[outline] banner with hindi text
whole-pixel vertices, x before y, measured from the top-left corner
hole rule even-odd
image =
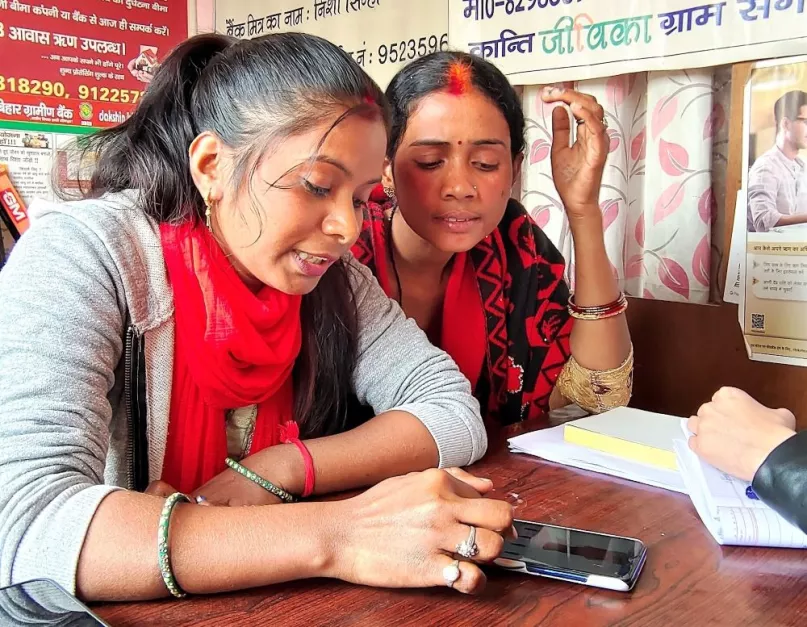
[[[162,58],[188,36],[188,3],[184,0],[50,0],[45,3],[38,1],[0,0],[0,127],[53,132],[79,132],[117,125],[129,117]]]
[[[677,70],[804,53],[807,49],[807,14],[804,0],[725,0],[714,2],[699,0],[449,0],[449,42],[452,48],[469,51],[487,58],[503,70],[514,84],[542,84],[564,81],[575,81],[649,70]]]
[[[240,38],[252,38],[274,32],[299,31],[320,36],[342,47],[384,88],[397,71],[408,62],[431,52],[448,49],[447,18],[448,0],[216,0],[216,31]]]

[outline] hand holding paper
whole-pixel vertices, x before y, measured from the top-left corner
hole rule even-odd
[[[756,497],[749,483],[721,471],[698,458],[683,440],[676,440],[675,447],[679,469],[693,504],[706,527],[720,545],[759,546],[791,548],[807,548],[807,535]],[[681,420],[682,432],[691,442],[694,438],[687,428],[687,421]]]
[[[759,403],[745,392],[736,388],[724,387],[714,394],[712,401],[701,406],[697,414],[689,419],[688,428],[696,437],[690,438],[689,445],[697,455],[713,466],[733,476],[750,481],[771,451],[788,438],[795,434],[795,418],[791,412],[785,409],[770,409]]]

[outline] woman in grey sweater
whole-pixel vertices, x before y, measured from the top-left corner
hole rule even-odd
[[[490,483],[457,470],[404,473],[470,464],[484,455],[487,443],[478,404],[454,363],[387,299],[373,278],[346,253],[357,237],[362,207],[379,178],[385,148],[387,111],[382,92],[346,54],[325,40],[301,34],[281,34],[244,42],[217,35],[197,36],[178,47],[163,64],[130,121],[92,137],[86,148],[100,155],[83,201],[34,204],[32,226],[16,247],[0,277],[0,584],[48,576],[88,600],[138,599],[229,590],[319,575],[377,586],[450,585],[466,593],[478,590],[485,579],[474,562],[496,558],[513,517],[509,504],[480,498]],[[249,507],[199,506],[256,502],[255,490],[266,504],[379,483],[363,495],[345,501]],[[361,424],[345,410],[349,393],[373,407],[377,416]],[[450,556],[470,534],[476,528],[464,562]]]

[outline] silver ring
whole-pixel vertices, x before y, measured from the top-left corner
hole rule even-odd
[[[471,559],[477,556],[479,552],[478,546],[476,543],[476,530],[474,526],[470,526],[470,532],[468,538],[464,541],[456,546],[456,553],[467,559]]]
[[[454,584],[459,580],[461,573],[459,566],[459,560],[454,560],[451,564],[443,568],[443,577],[446,584],[449,588],[453,588]]]
[[[606,116],[601,119],[601,123],[604,129],[608,129],[609,127]],[[585,124],[585,120],[583,119],[576,119],[575,121],[578,126],[583,125]]]
[[[207,500],[203,495],[199,495],[195,497],[195,501],[197,504],[201,504],[206,502]]]

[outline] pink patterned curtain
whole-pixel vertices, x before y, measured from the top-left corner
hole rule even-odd
[[[600,197],[608,253],[614,273],[627,294],[641,297],[706,303],[710,300],[711,271],[721,252],[711,245],[716,203],[713,187],[714,171],[721,168],[726,142],[726,112],[715,71],[709,70],[640,73],[563,85],[595,96],[605,109],[611,145]],[[528,148],[522,179],[522,199],[527,208],[569,261],[569,280],[573,280],[573,249],[565,213],[552,181],[550,167],[551,105],[545,105],[540,98],[540,87],[524,87],[523,96],[528,123]]]

